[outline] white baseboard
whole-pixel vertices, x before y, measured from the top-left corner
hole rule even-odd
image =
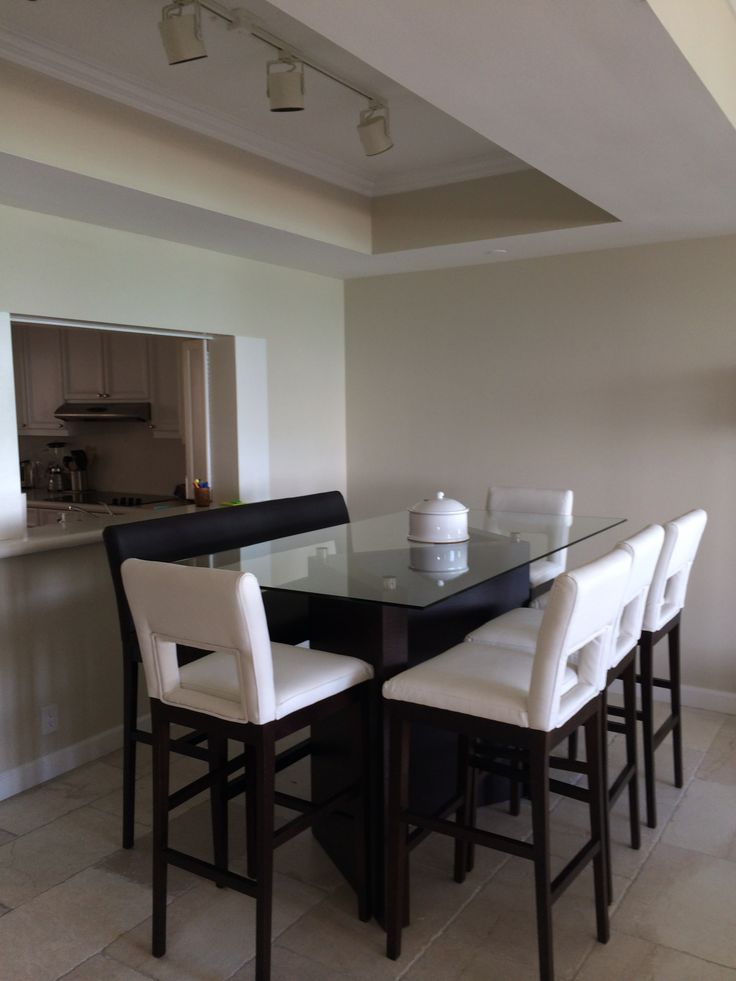
[[[122,746],[122,725],[111,729],[78,743],[66,747],[10,770],[0,773],[0,800],[4,800],[17,794],[110,753]]]
[[[683,706],[736,715],[736,692],[721,691],[686,685],[681,685],[681,701]],[[659,689],[661,699],[665,699],[669,696],[665,690]]]
[[[736,692],[719,691],[715,690],[686,685],[681,685],[681,702],[683,706],[728,714],[736,715]],[[620,703],[622,694],[621,681],[615,681],[608,691]],[[654,688],[654,701],[669,701],[669,692],[662,688]]]

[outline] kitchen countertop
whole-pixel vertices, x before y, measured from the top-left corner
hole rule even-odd
[[[102,529],[110,524],[121,524],[179,514],[194,513],[206,510],[192,505],[176,505],[171,507],[143,508],[132,508],[121,514],[114,515],[90,516],[88,521],[71,523],[65,526],[58,524],[27,528],[23,536],[14,539],[0,540],[0,559],[28,554],[81,546],[102,542]]]

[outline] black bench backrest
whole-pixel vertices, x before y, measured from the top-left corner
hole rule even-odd
[[[109,525],[102,531],[116,596],[124,655],[139,661],[140,654],[134,625],[125,595],[120,568],[125,559],[136,558],[160,561],[177,561],[205,554],[233,549],[349,522],[349,514],[342,494],[338,491],[326,492],[178,515],[119,525]],[[278,625],[269,623],[275,638],[291,643],[305,637],[278,636]],[[278,609],[286,609],[282,601]]]

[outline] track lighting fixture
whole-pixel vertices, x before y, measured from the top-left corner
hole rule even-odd
[[[365,154],[369,156],[380,154],[393,147],[393,142],[390,136],[389,127],[389,106],[372,100],[368,108],[360,112],[360,121],[357,127],[358,132]]]
[[[164,48],[170,65],[178,64],[203,58],[207,56],[201,33],[201,10],[198,0],[191,0],[191,2],[174,2],[163,8],[159,28]],[[184,7],[192,7],[193,13],[183,14]]]
[[[277,60],[269,61],[267,65],[267,93],[270,104],[270,110],[274,112],[297,111],[304,109],[304,65],[291,55],[282,52]]]
[[[163,8],[159,29],[164,47],[170,66],[207,57],[201,30],[201,11],[205,10],[216,18],[225,21],[229,27],[243,30],[278,51],[278,58],[267,63],[267,93],[271,111],[279,112],[304,110],[304,66],[308,67],[368,101],[368,108],[361,110],[357,129],[366,156],[379,155],[394,146],[389,129],[389,110],[386,102],[326,68],[254,22],[246,10],[229,8],[218,0],[173,0]]]

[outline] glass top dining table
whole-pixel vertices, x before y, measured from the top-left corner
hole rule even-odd
[[[407,511],[369,518],[255,545],[187,560],[183,563],[253,573],[265,589],[366,601],[383,605],[423,609],[473,587],[622,524],[627,519],[614,517],[559,516],[480,510],[471,510],[468,515],[469,537],[465,542],[430,544],[409,541],[409,516]]]

